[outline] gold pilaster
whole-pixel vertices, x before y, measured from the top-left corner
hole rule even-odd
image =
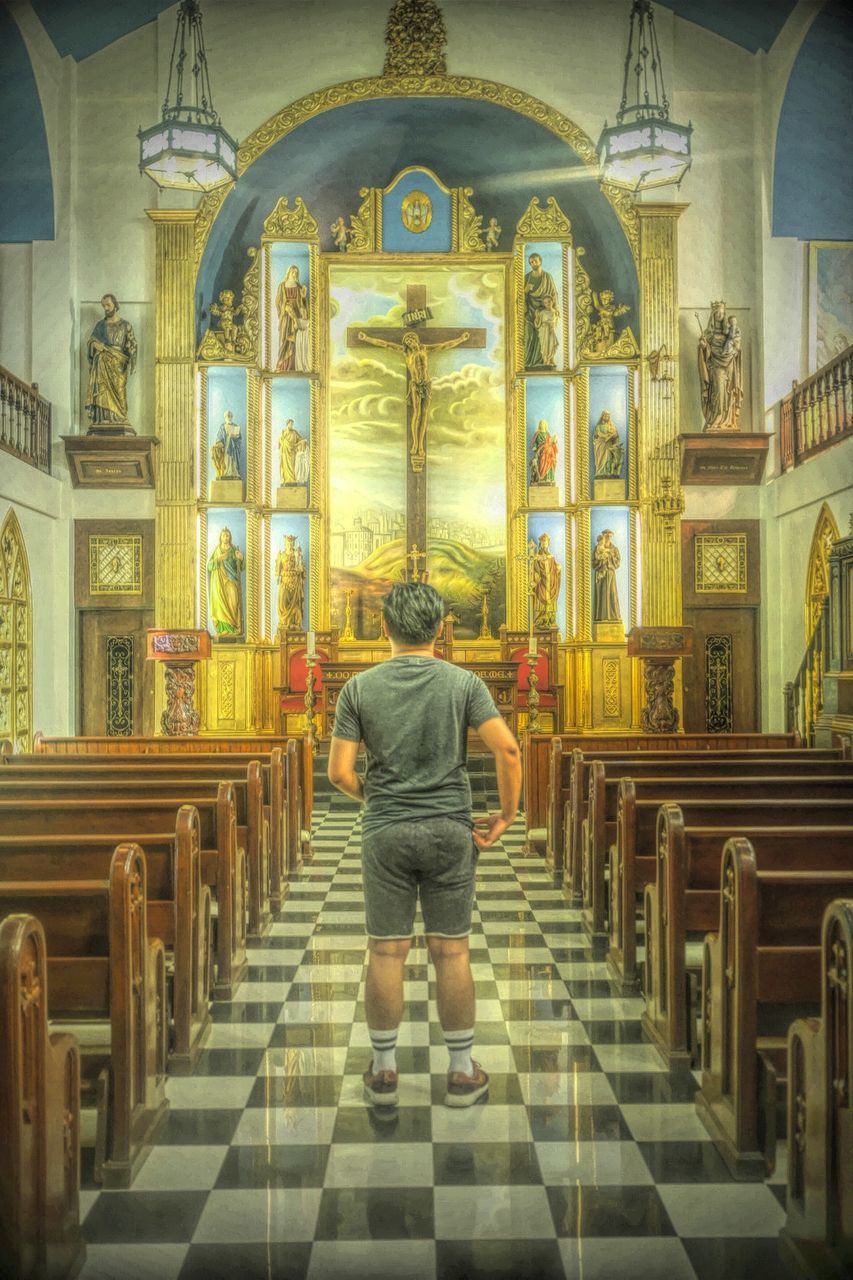
[[[155,321],[155,431],[160,440],[155,507],[157,562],[155,581],[155,626],[171,628],[193,628],[195,620],[195,454],[193,396],[195,342],[193,306],[195,278],[194,241],[196,211],[191,209],[148,209],[147,214],[155,225],[156,298]]]
[[[677,231],[677,221],[686,204],[645,204],[638,201],[635,206],[639,222],[639,263],[641,348],[645,357],[640,364],[642,419],[639,465],[643,541],[642,558],[643,625],[676,625],[681,623],[681,586],[679,522],[681,499],[678,437],[679,433]],[[672,384],[653,380],[647,354],[664,346],[673,362],[676,376]]]

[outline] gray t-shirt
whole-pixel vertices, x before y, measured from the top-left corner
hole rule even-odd
[[[366,745],[367,760],[363,830],[372,831],[396,822],[441,816],[455,818],[472,826],[472,796],[466,767],[468,727],[476,729],[487,720],[500,714],[484,682],[473,673],[453,664],[426,656],[404,656],[384,662],[353,677],[342,689],[336,706],[334,736]]]

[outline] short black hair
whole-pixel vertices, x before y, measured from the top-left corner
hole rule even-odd
[[[438,592],[426,583],[412,582],[395,584],[383,601],[383,617],[390,635],[396,642],[412,645],[426,644],[433,640],[444,617],[444,603]]]

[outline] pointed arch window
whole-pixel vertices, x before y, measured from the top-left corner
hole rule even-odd
[[[32,605],[30,576],[24,540],[15,512],[10,508],[0,528],[0,739],[8,739],[16,752],[29,751],[32,739]]]

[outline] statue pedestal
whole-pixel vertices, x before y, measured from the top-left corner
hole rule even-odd
[[[167,706],[161,717],[161,733],[166,736],[195,736],[199,733],[200,716],[193,704],[195,688],[196,663],[210,659],[211,639],[207,630],[174,630],[152,629],[147,632],[147,659],[164,663]]]
[[[154,487],[155,468],[154,464],[155,452],[160,440],[153,436],[121,435],[99,431],[85,436],[62,436],[73,488]]]
[[[593,501],[622,502],[625,498],[625,481],[617,477],[612,478],[596,478],[593,482]]]
[[[593,622],[593,637],[596,642],[616,643],[621,644],[625,642],[624,622]]]
[[[681,452],[681,485],[735,486],[759,484],[763,477],[770,437],[767,433],[707,432],[703,433],[683,433],[679,436]]]
[[[276,507],[285,510],[305,510],[308,505],[308,485],[294,484],[280,485],[276,491]]]
[[[548,509],[560,506],[559,492],[557,484],[530,484],[528,488],[528,507],[533,510]]]
[[[680,626],[662,627],[635,627],[628,634],[628,655],[644,660],[644,705],[641,711],[640,724],[643,732],[665,734],[679,732],[679,714],[673,700],[675,681],[675,659],[691,655],[693,646],[693,628]]]
[[[244,499],[244,482],[240,479],[217,479],[210,482],[209,491],[209,501],[228,504],[241,504]]]

